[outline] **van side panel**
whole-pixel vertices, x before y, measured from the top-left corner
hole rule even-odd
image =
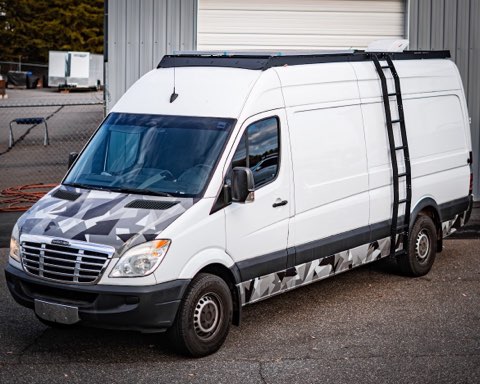
[[[406,117],[407,131],[412,162],[413,190],[413,201],[417,201],[427,195],[434,195],[438,205],[463,197],[468,196],[470,168],[467,162],[469,155],[465,134],[463,114],[460,103],[460,99],[456,94],[436,97],[412,99],[405,100],[404,105]]]
[[[361,111],[359,104],[339,107],[308,110],[290,110],[288,114],[294,169],[296,215],[292,227],[295,239],[295,246],[301,245],[352,230],[366,227],[368,223],[369,206],[367,161]],[[305,261],[297,251],[297,263]]]
[[[421,199],[431,197],[439,206],[467,196],[470,169],[467,163],[470,141],[466,133],[470,131],[465,126],[463,99],[454,64],[447,60],[395,62],[401,81],[405,119],[412,170],[412,211]],[[362,97],[362,110],[364,121],[370,183],[370,224],[384,222],[391,219],[393,193],[390,158],[384,108],[382,104],[380,82],[372,63],[354,63],[353,65],[359,78],[359,90]],[[398,118],[394,97],[391,97],[392,120]],[[396,142],[401,143],[399,127],[394,125],[396,131]],[[403,164],[403,152],[397,151],[399,165]],[[406,189],[401,180],[399,189],[402,193]],[[399,216],[403,215],[403,205],[399,206]],[[393,90],[393,81],[388,88]],[[388,70],[386,76],[391,77]],[[404,170],[400,166],[399,173]]]
[[[365,143],[356,74],[350,63],[325,63],[327,64],[288,66],[275,68],[281,82],[290,133],[294,182],[295,215],[290,222],[288,247],[296,247],[295,265],[316,259],[317,241],[351,231],[364,230],[366,233],[353,233],[357,237],[354,246],[368,243],[368,180]],[[363,243],[357,243],[362,236],[367,238]],[[334,242],[340,239],[334,238]],[[318,246],[325,250],[324,246]]]
[[[412,209],[421,198],[432,197],[439,205],[468,195],[469,168],[467,163],[468,151],[461,106],[459,96],[450,94],[433,97],[409,97],[404,100],[404,107],[412,170]],[[385,124],[383,106],[380,102],[361,105],[365,124],[365,131],[370,178],[371,199],[370,222],[375,223],[390,219],[393,190],[391,184],[391,167],[387,135]],[[399,152],[399,164],[403,164],[403,154]],[[400,192],[405,190],[402,180],[400,186]],[[400,166],[399,173],[404,170]],[[397,138],[398,143],[402,142]]]

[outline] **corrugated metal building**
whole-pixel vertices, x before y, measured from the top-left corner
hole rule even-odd
[[[207,49],[223,50],[230,49],[303,49],[364,48],[369,42],[381,38],[409,38],[411,49],[449,49],[461,72],[472,118],[472,140],[474,151],[475,183],[474,188],[476,199],[480,199],[480,87],[480,0],[239,0],[106,0],[107,27],[106,68],[105,74],[107,111],[136,79],[157,65],[164,54],[180,50]]]
[[[480,159],[480,0],[409,0],[409,32],[410,48],[415,49],[435,50],[448,49],[457,65],[461,74],[466,95],[471,119],[472,143],[474,154],[474,188],[476,200],[480,200],[480,169],[479,165]]]
[[[106,0],[105,4],[106,20],[107,25],[106,30],[105,65],[105,95],[107,110],[116,103],[123,93],[141,76],[157,66],[163,56],[175,51],[196,49],[196,24],[197,0]]]

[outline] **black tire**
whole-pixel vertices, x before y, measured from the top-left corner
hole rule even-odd
[[[222,278],[212,274],[200,273],[191,282],[182,300],[174,323],[167,334],[177,351],[182,354],[194,357],[202,357],[216,352],[223,344],[228,334],[232,320],[233,310],[232,297],[228,286]]]
[[[37,315],[36,316],[37,318],[40,322],[49,327],[57,329],[73,329],[79,327],[79,324],[66,324],[49,321],[42,318]]]
[[[403,274],[414,277],[417,277],[425,275],[430,271],[436,256],[437,234],[435,225],[432,219],[428,216],[424,215],[419,215],[410,232],[407,254],[398,257],[397,262],[400,269]]]

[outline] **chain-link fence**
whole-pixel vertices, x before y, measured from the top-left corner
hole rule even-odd
[[[8,71],[22,71],[31,72],[35,76],[39,78],[40,82],[44,87],[48,87],[48,65],[37,64],[29,63],[20,63],[14,62],[0,61],[0,73],[6,80]]]
[[[0,105],[0,191],[14,187],[38,184],[52,184],[59,183],[67,171],[69,153],[81,150],[89,138],[101,122],[104,114],[102,100],[87,100],[89,101],[75,100],[64,103],[53,100],[51,102],[39,101],[37,103]],[[46,137],[45,122],[48,130],[48,141]],[[9,139],[11,132],[13,133],[13,140]],[[0,198],[0,211],[3,202]]]

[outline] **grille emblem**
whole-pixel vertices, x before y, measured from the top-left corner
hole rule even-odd
[[[51,242],[52,246],[53,245],[70,246],[70,243],[67,241],[59,239],[53,239]]]

